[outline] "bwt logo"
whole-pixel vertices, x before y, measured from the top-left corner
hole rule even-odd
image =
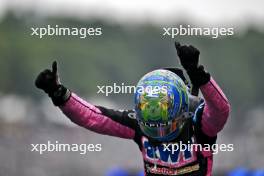
[[[194,154],[192,150],[189,150],[187,149],[183,151],[181,150],[177,147],[175,147],[175,143],[171,143],[163,144],[153,147],[147,138],[143,139],[143,146],[147,157],[154,160],[155,159],[159,159],[164,162],[167,162],[175,164],[180,163],[178,162],[183,161],[190,160],[192,157],[193,159]]]

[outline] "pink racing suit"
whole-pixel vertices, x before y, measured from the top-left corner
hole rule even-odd
[[[177,144],[181,141],[186,144],[188,140],[196,144],[200,144],[204,146],[206,144],[213,145],[216,141],[217,133],[221,131],[225,124],[229,115],[230,107],[228,100],[212,77],[208,83],[200,87],[200,89],[204,97],[204,99],[196,110],[194,115],[179,136],[175,140],[165,143],[153,143],[148,137],[144,135],[140,129],[136,119],[134,110],[119,111],[99,106],[95,106],[78,97],[76,94],[72,93],[68,101],[62,106],[59,107],[65,115],[73,122],[85,128],[97,133],[114,136],[127,139],[133,139],[141,151],[144,162],[145,175],[147,176],[176,175],[187,176],[212,176],[212,169],[213,157],[212,150],[192,150],[180,151],[170,150],[173,144]]]

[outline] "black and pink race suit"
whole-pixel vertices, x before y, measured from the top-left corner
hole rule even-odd
[[[224,94],[212,77],[208,83],[200,87],[204,100],[196,110],[192,120],[188,121],[181,133],[176,139],[165,143],[153,143],[140,129],[136,119],[134,110],[119,111],[99,106],[95,106],[79,98],[76,94],[72,93],[70,99],[62,106],[59,107],[65,115],[70,118],[70,120],[79,125],[97,133],[114,136],[127,139],[132,139],[139,146],[144,162],[145,175],[148,176],[174,175],[189,176],[212,176],[212,171],[213,155],[212,151],[196,150],[175,151],[170,149],[174,144],[178,144],[179,142],[186,143],[190,141],[197,144],[208,144],[213,145],[216,141],[217,134],[223,127],[227,120],[230,110],[230,106],[228,101]]]

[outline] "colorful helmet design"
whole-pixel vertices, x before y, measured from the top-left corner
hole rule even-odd
[[[135,108],[138,122],[143,133],[151,138],[161,141],[168,141],[176,138],[179,134],[185,122],[185,118],[183,118],[183,114],[188,111],[188,88],[179,76],[169,70],[159,69],[146,74],[140,80],[137,85],[135,96]]]

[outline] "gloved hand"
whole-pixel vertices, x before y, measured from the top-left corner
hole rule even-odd
[[[195,69],[198,67],[199,58],[199,54],[200,54],[199,50],[191,45],[190,46],[186,46],[186,45],[181,46],[179,42],[175,42],[175,47],[177,51],[178,57],[179,55],[180,62],[184,69],[187,71]]]
[[[50,96],[52,100],[54,104],[54,105],[58,106],[63,104],[69,99],[70,95],[70,91],[62,85],[61,85],[57,71],[57,63],[55,60],[52,65],[52,69],[46,69],[40,73],[37,77],[35,81],[35,86],[40,89],[41,89]]]
[[[55,60],[52,65],[52,70],[48,69],[46,69],[39,74],[36,79],[35,82],[36,87],[43,90],[45,92],[50,95],[51,94],[57,90],[60,84],[58,79],[57,68],[57,63]]]
[[[202,65],[198,65],[199,63],[199,57],[200,51],[196,48],[191,45],[190,46],[182,45],[178,42],[175,42],[175,47],[177,51],[177,53],[179,57],[180,62],[184,69],[186,70],[189,77],[193,86],[193,87],[198,88],[203,85],[210,81],[210,74],[206,72],[205,71],[203,66]]]

